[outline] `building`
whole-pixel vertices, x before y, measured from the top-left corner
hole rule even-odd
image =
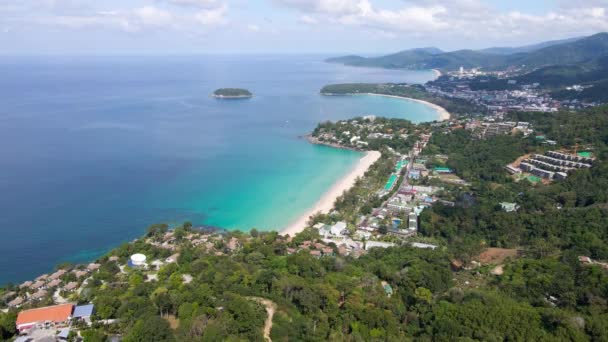
[[[12,308],[17,308],[21,306],[24,302],[24,300],[22,297],[18,297],[7,303],[8,306]]]
[[[372,248],[387,248],[397,246],[393,243],[376,241],[367,241],[365,244],[365,250],[369,250]]]
[[[16,325],[17,329],[20,331],[31,328],[38,324],[45,324],[49,322],[52,324],[59,325],[67,323],[70,320],[74,305],[70,304],[63,304],[59,305],[21,311],[17,316]]]
[[[513,212],[518,210],[519,208],[519,207],[516,203],[502,202],[501,201],[500,205],[503,211],[504,210],[506,212]]]
[[[74,291],[77,287],[78,289],[78,283],[76,282],[69,282],[66,286],[65,284],[64,290],[69,292]]]
[[[332,235],[337,236],[343,236],[347,231],[347,225],[345,222],[341,221],[339,222],[338,222],[333,226],[332,226],[330,231]]]
[[[507,165],[506,168],[507,171],[511,174],[521,174],[522,172],[522,170],[511,165]]]
[[[177,263],[180,254],[176,253],[166,258],[165,261],[167,263]]]
[[[430,249],[434,250],[438,247],[435,245],[427,244],[423,243],[413,242],[411,244],[412,247],[417,248],[426,249]]]
[[[49,288],[53,288],[56,287],[60,285],[62,281],[60,279],[56,279],[51,281],[47,284],[48,289]]]
[[[87,266],[87,270],[92,271],[97,271],[101,266],[100,264],[96,263],[91,263]]]
[[[94,305],[92,304],[88,304],[84,305],[81,305],[74,307],[74,310],[72,316],[73,319],[79,319],[83,320],[88,323],[90,323],[90,319],[94,312]]]
[[[62,270],[59,270],[49,276],[49,279],[52,280],[58,279],[63,276],[63,275],[67,273],[66,271],[61,269]]]

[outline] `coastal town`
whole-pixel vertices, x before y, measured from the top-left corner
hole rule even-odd
[[[520,75],[521,71],[516,69],[497,71],[485,71],[475,68],[466,70],[462,67],[457,71],[451,71],[435,80],[424,85],[425,90],[432,95],[452,99],[465,100],[484,109],[490,114],[495,114],[513,111],[544,112],[556,112],[561,109],[576,110],[597,106],[601,103],[566,99],[559,99],[552,97],[550,92],[538,82],[527,83],[516,79],[516,76]],[[573,84],[566,89],[577,91],[581,91],[585,89],[582,85]],[[502,86],[491,86],[492,83],[500,83]]]

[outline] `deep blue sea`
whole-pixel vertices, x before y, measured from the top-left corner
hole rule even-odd
[[[317,93],[324,84],[343,82],[426,82],[434,77],[433,71],[421,72],[354,68],[323,63],[324,56],[216,56],[179,57],[0,57],[0,284],[25,280],[50,271],[57,264],[64,261],[78,262],[91,260],[121,243],[140,236],[149,224],[163,222],[174,224],[189,220],[195,223],[245,230],[255,227],[262,230],[282,228],[312,206],[327,188],[348,171],[360,157],[359,153],[312,145],[298,137],[311,131],[317,122],[371,114],[406,118],[416,121],[433,121],[438,113],[423,104],[403,100],[369,96],[349,97],[322,97]],[[215,100],[209,95],[219,87],[244,87],[256,95],[250,100]]]

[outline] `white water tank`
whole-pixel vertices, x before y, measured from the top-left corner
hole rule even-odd
[[[139,254],[135,254],[130,257],[131,264],[134,266],[144,266],[146,263],[146,256],[138,253]]]

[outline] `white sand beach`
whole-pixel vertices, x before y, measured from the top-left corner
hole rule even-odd
[[[381,153],[377,151],[368,151],[359,161],[348,174],[336,182],[320,199],[315,205],[287,227],[281,231],[281,234],[293,236],[306,228],[306,224],[310,216],[319,212],[324,213],[328,213],[333,207],[335,200],[354,185],[357,178],[362,177],[372,164],[376,162],[380,157]]]
[[[440,70],[436,69],[432,69],[436,74],[436,79],[442,76],[442,74]]]
[[[442,121],[449,120],[451,116],[451,114],[444,108],[438,105],[431,103],[427,101],[411,98],[407,97],[391,95],[378,94],[374,93],[367,93],[365,94],[360,94],[363,95],[380,96],[401,99],[405,99],[416,102],[422,103],[426,105],[431,107],[437,111],[440,117],[436,120],[438,121]]]

